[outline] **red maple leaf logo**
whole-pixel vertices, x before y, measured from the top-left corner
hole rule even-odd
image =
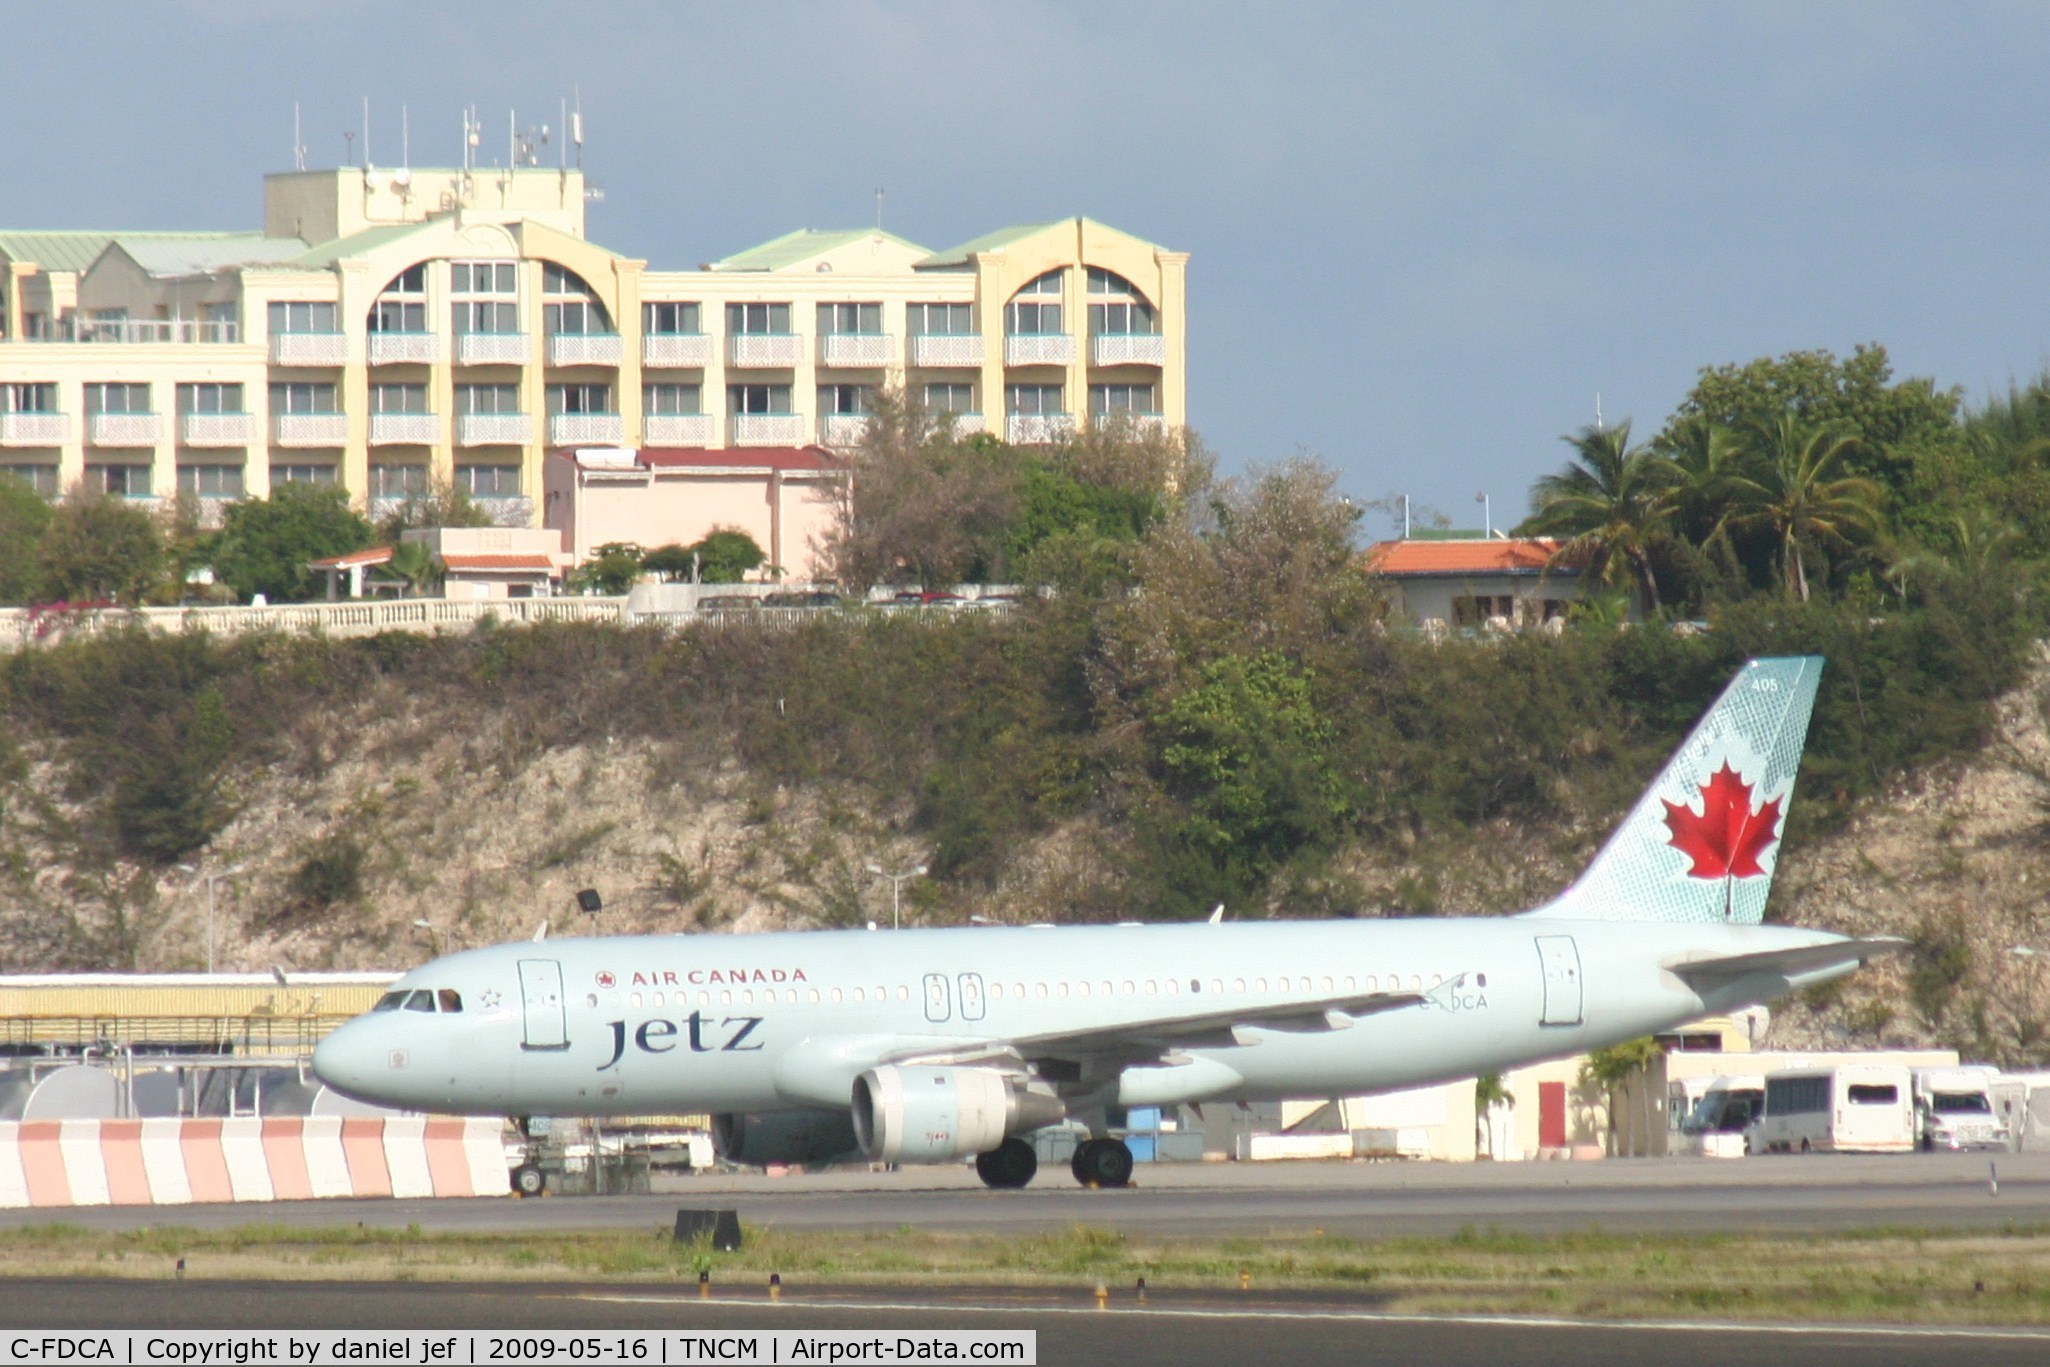
[[[615,975],[609,971],[600,971],[595,975],[597,984],[601,987],[610,988],[614,986],[616,982]]]
[[[1726,761],[1701,789],[1703,808],[1698,814],[1687,806],[1663,801],[1671,837],[1670,844],[1694,861],[1688,872],[1693,877],[1708,879],[1758,876],[1764,872],[1757,859],[1775,842],[1781,814],[1779,798],[1751,810],[1752,787],[1736,774]]]

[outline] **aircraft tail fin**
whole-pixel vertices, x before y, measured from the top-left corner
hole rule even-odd
[[[1758,924],[1762,918],[1822,669],[1821,657],[1753,658],[1742,667],[1581,876],[1560,898],[1528,915],[1561,919]]]

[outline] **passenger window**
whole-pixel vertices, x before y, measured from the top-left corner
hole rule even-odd
[[[665,1005],[666,998],[663,992],[657,991],[652,994],[651,999],[651,1003],[654,1007],[659,1008]]]
[[[855,1004],[862,1004],[864,1000],[864,989],[857,987],[852,990],[852,999]]]
[[[459,993],[452,989],[439,989],[438,998],[440,1011],[444,1013],[460,1013],[463,1009],[462,1001]]]
[[[1264,993],[1267,989],[1267,983],[1264,977],[1255,980],[1255,990]]]
[[[1091,995],[1091,985],[1087,980],[1083,980],[1076,985],[1077,995],[1085,997]]]
[[[907,1002],[910,997],[909,987],[905,985],[900,985],[897,990],[897,1000],[900,1002]]]
[[[1062,982],[1057,985],[1057,995],[1062,998],[1067,998],[1070,994],[1070,986],[1067,982]]]
[[[1322,981],[1322,987],[1325,992],[1330,992],[1335,990],[1335,980],[1327,975]]]
[[[642,1007],[643,1003],[642,994],[638,992],[630,993],[630,1000],[632,1007],[637,1009]]]
[[[808,992],[808,1000],[809,1004],[818,1004],[820,1001],[820,992],[816,989],[810,989]]]
[[[992,981],[990,985],[990,998],[993,1000],[1002,1000],[1004,995],[1004,988],[1000,981]]]
[[[836,987],[831,990],[831,999],[833,1003],[838,1004],[842,1002],[842,989]]]
[[[385,993],[371,1009],[375,1012],[383,1012],[397,1009],[403,1005],[409,993],[402,991]]]
[[[1123,995],[1130,996],[1136,995],[1136,986],[1134,980],[1125,980],[1122,985]],[[1106,991],[1108,992],[1110,984],[1106,984]]]
[[[1046,983],[1042,982],[1035,985],[1035,995],[1037,998],[1044,999],[1048,996],[1048,988]]]
[[[434,992],[424,989],[412,991],[405,1003],[405,1009],[415,1011],[431,1013],[435,1010]]]
[[[1223,990],[1223,984],[1222,980],[1213,978],[1210,983],[1210,990],[1214,993],[1221,993]],[[1192,991],[1195,990],[1196,983],[1192,979]]]
[[[1242,992],[1246,991],[1246,982],[1243,978],[1233,979],[1233,990],[1236,992]]]

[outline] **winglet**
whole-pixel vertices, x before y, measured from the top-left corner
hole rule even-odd
[[[1220,924],[1224,918],[1225,904],[1221,901],[1215,907],[1208,918],[1208,924]]]
[[[538,927],[532,938],[533,943],[540,943],[544,941],[546,937],[548,929],[548,921],[544,918]]]

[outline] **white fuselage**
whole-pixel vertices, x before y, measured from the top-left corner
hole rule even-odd
[[[914,1056],[972,1058],[980,1047],[1007,1047],[1060,1083],[1058,1045],[1035,1052],[1036,1037],[1126,1029],[1143,1041],[1149,1022],[1204,1011],[1251,1011],[1369,991],[1421,992],[1424,1003],[1300,1028],[1253,1026],[1177,1046],[1103,1075],[1092,1093],[1097,1104],[1156,1104],[1362,1094],[1487,1073],[1610,1045],[1770,997],[1848,966],[1797,980],[1760,972],[1701,995],[1664,967],[1679,960],[1747,954],[1836,941],[1838,936],[1786,927],[1504,918],[943,929],[589,938],[516,943],[452,954],[414,970],[393,986],[457,994],[460,1011],[381,1010],[345,1024],[318,1047],[314,1068],[329,1085],[370,1101],[437,1112],[530,1115],[764,1111],[848,1106],[856,1077],[876,1064]]]

